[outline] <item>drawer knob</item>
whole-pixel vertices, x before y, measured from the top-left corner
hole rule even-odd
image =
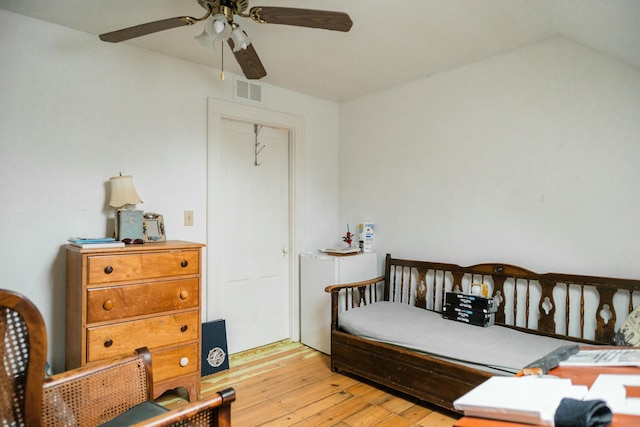
[[[180,330],[184,333],[185,332],[188,330],[188,326],[187,325],[183,325]]]
[[[111,339],[107,339],[104,343],[104,347],[109,348],[111,345],[112,347],[113,341]]]
[[[184,290],[182,291],[181,291],[180,295],[180,299],[185,300],[188,298],[189,294],[189,292],[185,290]]]
[[[181,367],[186,367],[189,363],[189,359],[186,357],[182,357],[179,362]]]
[[[109,265],[110,266],[105,267],[104,271],[106,275],[107,274],[111,274],[113,271],[113,267]]]
[[[108,311],[109,310],[113,309],[114,305],[115,305],[114,301],[109,299],[110,300],[106,300],[103,304],[103,309]]]
[[[182,266],[180,267],[186,268],[188,266],[188,262],[187,260],[183,260],[180,265]]]

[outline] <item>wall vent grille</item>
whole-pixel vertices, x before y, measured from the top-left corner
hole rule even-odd
[[[260,103],[262,102],[262,86],[258,84],[249,82],[241,79],[236,78],[234,83],[235,89],[234,94],[236,99],[240,99]]]

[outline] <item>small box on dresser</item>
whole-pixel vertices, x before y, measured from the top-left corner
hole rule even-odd
[[[66,368],[71,369],[96,361],[132,352],[137,348],[145,346],[151,351],[155,398],[171,388],[184,387],[189,393],[190,401],[199,400],[200,391],[201,311],[201,249],[203,244],[180,241],[138,244],[117,248],[91,249],[67,245],[66,334]]]

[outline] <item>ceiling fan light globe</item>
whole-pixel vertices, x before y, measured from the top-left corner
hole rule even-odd
[[[242,49],[247,49],[248,46],[252,41],[243,30],[236,26],[231,33],[231,39],[233,40],[234,46],[233,51],[236,52]]]
[[[215,49],[215,39],[209,35],[206,31],[204,31],[199,35],[193,37],[203,46],[210,47]]]
[[[205,31],[212,37],[216,37],[220,40],[227,40],[231,32],[231,26],[228,22],[226,17],[222,14],[214,14],[207,22],[205,27]]]

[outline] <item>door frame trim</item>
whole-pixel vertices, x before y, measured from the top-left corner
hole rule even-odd
[[[216,245],[216,228],[210,218],[215,212],[216,201],[220,198],[213,183],[220,179],[212,166],[220,164],[221,133],[221,119],[244,121],[277,128],[287,129],[289,133],[289,277],[290,318],[289,323],[289,338],[294,341],[300,341],[300,293],[298,257],[299,249],[304,247],[304,207],[305,193],[304,176],[304,149],[305,119],[299,116],[267,110],[214,98],[207,98],[207,216],[206,285],[203,290],[203,299],[207,321],[220,318],[222,313],[221,304],[209,304],[208,294],[220,295],[220,270],[217,266],[221,256]]]

